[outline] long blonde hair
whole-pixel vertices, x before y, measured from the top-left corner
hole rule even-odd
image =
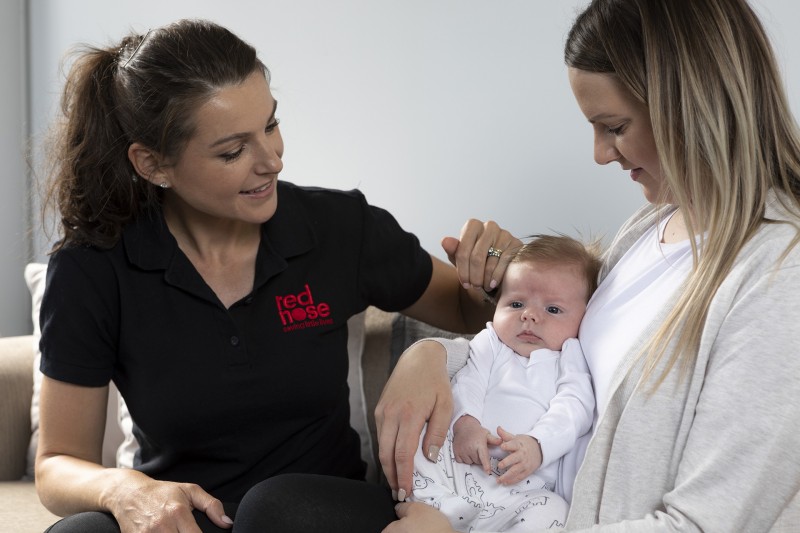
[[[653,375],[673,342],[675,346],[655,384],[657,388],[677,363],[683,377],[693,368],[710,303],[746,243],[766,221],[765,210],[770,188],[783,193],[776,197],[793,216],[798,233],[786,253],[800,241],[800,133],[788,105],[775,57],[760,21],[744,0],[594,0],[575,21],[565,45],[565,62],[572,68],[615,75],[638,100],[648,106],[662,173],[674,203],[683,207],[689,235],[702,234],[699,245],[692,240],[694,267],[674,307],[645,349],[645,380]]]

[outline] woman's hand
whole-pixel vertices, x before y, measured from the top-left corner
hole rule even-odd
[[[196,510],[204,512],[214,524],[223,529],[231,528],[233,522],[226,516],[221,502],[194,484],[157,481],[142,475],[135,487],[127,484],[114,490],[109,502],[110,509],[119,524],[122,533],[135,533],[173,531],[192,533],[202,533],[191,511]]]
[[[426,421],[428,425],[422,445],[426,457],[433,462],[437,460],[439,450],[443,444],[449,427],[453,408],[452,394],[446,368],[446,352],[442,345],[434,341],[421,341],[409,348],[400,358],[385,387],[375,410],[379,449],[379,459],[390,486],[401,502],[411,491],[414,457],[420,442],[420,435]]]
[[[383,530],[383,533],[454,533],[454,531],[444,514],[434,508],[422,503],[406,503],[398,503],[395,508],[398,516],[400,520],[393,522]]]
[[[123,533],[176,532],[202,533],[192,514],[193,509],[205,512],[213,523],[222,528],[230,528],[232,522],[225,516],[221,502],[196,485],[158,481],[134,469],[105,468],[101,466],[103,437],[108,399],[108,387],[85,387],[55,380],[44,376],[40,396],[40,431],[36,463],[36,476],[37,490],[41,501],[51,512],[63,516],[90,510],[108,510],[117,520]]]
[[[478,420],[469,415],[464,415],[453,425],[453,450],[456,461],[466,464],[480,465],[485,473],[489,474],[491,469],[488,447],[501,445],[502,441],[498,436],[492,435],[490,431],[483,427]]]
[[[456,268],[462,284],[465,288],[482,288],[488,292],[494,290],[499,284],[515,250],[521,246],[522,242],[500,227],[493,221],[484,222],[474,219],[470,219],[463,225],[459,239],[452,237],[445,237],[441,244],[450,261]]]

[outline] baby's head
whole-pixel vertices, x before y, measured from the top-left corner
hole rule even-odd
[[[561,235],[537,235],[515,252],[498,290],[493,326],[501,341],[521,355],[528,357],[532,351],[542,348],[560,351],[565,340],[576,337],[589,299],[596,288],[601,263],[596,245],[586,245],[575,239]]]

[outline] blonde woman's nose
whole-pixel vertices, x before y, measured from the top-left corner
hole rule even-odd
[[[613,144],[609,142],[603,135],[598,135],[595,137],[594,150],[594,158],[597,164],[604,165],[615,161],[620,158],[620,153]]]

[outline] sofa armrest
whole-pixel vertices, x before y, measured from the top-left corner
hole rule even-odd
[[[0,337],[0,389],[2,396],[0,403],[0,464],[0,481],[19,480],[25,473],[27,452],[31,435],[31,420],[30,415],[33,385],[33,362],[34,358],[33,335],[12,337]]]

